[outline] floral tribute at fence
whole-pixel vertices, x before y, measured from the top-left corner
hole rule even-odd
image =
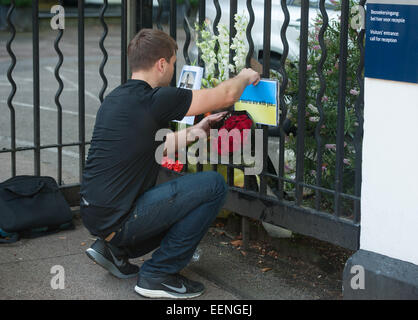
[[[337,125],[340,115],[338,111],[340,63],[339,59],[341,22],[340,18],[341,0],[332,0],[333,8],[326,11],[329,13],[327,27],[322,31],[324,17],[318,12],[309,29],[307,67],[306,73],[307,81],[305,127],[303,179],[304,183],[310,185],[318,185],[325,189],[334,190],[336,181],[337,160],[336,155]],[[364,72],[359,69],[361,62],[361,52],[360,48],[361,36],[360,30],[348,28],[348,50],[344,120],[344,128],[342,192],[353,195],[355,174],[358,152],[361,151],[363,113],[362,96],[359,84]],[[244,15],[236,14],[235,20],[236,35],[230,46],[228,26],[218,23],[216,36],[213,27],[207,23],[195,27],[200,39],[197,44],[202,53],[202,59],[205,63],[205,76],[202,81],[203,87],[210,88],[229,78],[230,72],[237,74],[246,65],[239,63],[244,61],[249,49],[245,34],[248,21]],[[293,129],[297,127],[299,112],[298,104],[299,86],[299,61],[288,58],[282,67],[287,76],[288,84],[284,91],[284,103],[281,107]],[[285,136],[284,151],[284,177],[288,180],[283,184],[287,199],[294,201],[296,172],[296,161],[297,147],[296,130]],[[320,210],[333,212],[334,204],[334,196],[325,192],[321,193]],[[304,205],[311,206],[315,199],[315,193],[312,189],[304,188]],[[343,201],[343,211],[345,216],[351,216],[354,210],[351,201]],[[270,79],[284,80],[282,74],[276,70],[270,69]],[[268,184],[274,191],[278,181],[268,178]],[[356,0],[349,0],[350,8],[355,8],[358,3]],[[230,48],[235,55],[232,65],[229,60]],[[324,53],[320,43],[320,32],[323,34]],[[323,53],[325,58],[322,68],[319,66]],[[358,12],[351,11],[350,21]],[[319,96],[323,84],[324,93]],[[322,73],[323,83],[318,75]],[[337,15],[330,14],[337,11]]]
[[[247,114],[236,114],[230,116],[226,119],[224,124],[219,130],[218,140],[213,140],[213,144],[214,143],[218,142],[217,150],[219,155],[223,155],[232,153],[241,150],[241,145],[247,144],[250,131],[253,125],[253,122]],[[226,136],[229,139],[225,139]]]

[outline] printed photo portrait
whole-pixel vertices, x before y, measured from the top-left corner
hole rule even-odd
[[[196,72],[192,71],[184,71],[181,77],[180,88],[192,89],[193,88],[196,76]]]

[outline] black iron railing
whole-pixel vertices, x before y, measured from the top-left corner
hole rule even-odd
[[[251,176],[245,176],[243,189],[234,185],[234,168],[244,168],[241,166],[229,164],[227,170],[227,182],[230,188],[230,193],[225,207],[242,215],[285,227],[297,232],[331,242],[353,250],[359,248],[360,197],[361,193],[361,168],[363,125],[363,105],[364,85],[363,81],[364,51],[364,30],[360,31],[357,44],[361,54],[360,63],[357,69],[356,78],[360,91],[354,106],[358,124],[353,142],[356,154],[355,165],[354,194],[343,193],[344,132],[346,104],[347,60],[347,48],[349,21],[349,0],[342,0],[340,33],[338,109],[337,125],[335,187],[331,189],[322,186],[322,160],[324,149],[320,129],[325,120],[325,116],[322,102],[327,84],[324,74],[324,64],[328,54],[324,36],[328,26],[328,16],[324,0],[319,1],[319,9],[324,20],[319,32],[318,39],[321,50],[321,57],[316,66],[316,74],[319,80],[320,86],[316,95],[316,107],[319,113],[319,119],[315,130],[316,152],[316,179],[314,185],[307,183],[304,178],[307,77],[307,58],[309,47],[308,41],[310,0],[300,0],[300,28],[298,70],[296,174],[294,180],[285,176],[285,145],[286,133],[283,127],[289,111],[289,106],[286,98],[289,81],[288,73],[285,66],[289,53],[289,45],[287,34],[291,17],[288,8],[288,0],[279,0],[284,19],[280,29],[272,31],[279,34],[283,45],[283,50],[280,54],[279,69],[280,78],[279,91],[280,114],[279,119],[279,155],[278,172],[274,174],[268,170],[269,160],[268,152],[269,128],[265,125],[257,125],[263,132],[263,168],[260,176],[260,182],[257,190],[250,189]],[[13,71],[16,64],[16,58],[11,47],[17,33],[10,18],[15,8],[15,1],[12,0],[7,15],[7,22],[11,34],[6,46],[11,62],[7,72],[7,78],[11,87],[7,102],[10,113],[10,148],[3,148],[0,153],[11,153],[11,175],[16,176],[16,152],[34,150],[34,175],[41,175],[40,154],[42,149],[56,148],[58,152],[57,171],[58,182],[71,205],[77,205],[79,185],[62,185],[62,148],[70,146],[79,146],[79,172],[80,182],[85,163],[86,147],[90,142],[86,140],[85,111],[85,72],[84,1],[78,1],[78,141],[63,144],[62,135],[62,109],[60,97],[65,87],[60,76],[60,69],[65,58],[59,47],[64,30],[58,30],[54,45],[58,60],[54,72],[59,87],[55,95],[55,103],[57,110],[57,144],[41,145],[40,132],[39,23],[38,1],[32,1],[33,82],[33,116],[34,122],[33,147],[16,147],[16,124],[13,100],[16,93],[16,84],[13,78]],[[251,67],[251,59],[255,56],[252,29],[256,19],[263,19],[263,77],[270,78],[271,52],[272,0],[264,0],[264,16],[255,18],[252,0],[246,0],[246,6],[249,16],[249,22],[246,33],[249,49],[246,59],[246,66]],[[190,2],[186,0],[186,16],[177,18],[177,0],[169,0],[169,8],[163,8],[163,0],[158,0],[156,27],[162,30],[161,18],[163,9],[170,9],[169,34],[177,40],[177,20],[182,19],[186,39],[181,51],[186,63],[190,63],[189,51],[191,42]],[[98,95],[102,102],[109,83],[104,70],[109,57],[104,44],[108,31],[104,17],[109,4],[104,0],[98,17],[104,31],[98,43],[102,53],[102,59],[98,72],[102,81],[102,87]],[[128,31],[128,7],[131,1],[121,0],[121,84],[128,80],[127,53]],[[201,0],[198,5],[197,20],[202,24],[206,17],[206,7],[212,4],[216,9],[216,15],[213,24],[215,34],[222,15],[220,0],[207,1]],[[229,0],[229,12],[230,44],[235,34],[234,16],[237,12],[238,0]],[[321,209],[322,194],[331,195],[334,199],[334,206],[332,214]],[[342,216],[341,204],[346,199],[353,202],[353,217]],[[307,207],[304,201],[304,189],[312,189],[316,197],[312,207]],[[137,1],[139,13],[136,31],[145,26],[142,10],[146,10],[142,1]],[[294,186],[294,200],[286,198],[285,183]],[[162,168],[162,179],[170,179],[176,177],[177,173]],[[272,180],[277,190],[274,196],[268,193],[268,186]],[[176,71],[170,85],[175,86],[177,82]],[[198,64],[204,66],[199,49]],[[234,51],[230,49],[230,61],[232,64]],[[197,171],[203,171],[203,164],[198,164]],[[366,0],[361,0],[360,5],[364,7]],[[217,171],[217,165],[213,164],[212,169]]]
[[[358,45],[361,52],[361,60],[357,70],[357,79],[360,90],[355,106],[358,124],[353,142],[356,153],[355,176],[355,194],[344,193],[343,187],[344,157],[344,134],[347,86],[347,54],[349,19],[349,0],[342,0],[339,60],[339,82],[337,114],[335,187],[331,189],[322,186],[322,166],[324,147],[320,131],[325,121],[325,115],[322,103],[327,85],[324,73],[324,65],[328,54],[324,36],[327,29],[329,20],[324,0],[318,1],[318,9],[324,19],[317,38],[321,49],[321,56],[315,69],[320,83],[316,98],[316,104],[319,114],[319,120],[315,128],[316,154],[316,174],[315,184],[306,183],[304,175],[305,151],[305,141],[307,80],[308,38],[310,19],[310,4],[308,0],[300,0],[300,29],[298,65],[297,132],[296,173],[294,180],[285,176],[285,134],[283,127],[288,111],[288,104],[285,99],[288,82],[288,77],[285,65],[289,52],[289,44],[286,36],[290,18],[288,7],[289,1],[280,0],[284,18],[280,31],[283,48],[281,53],[279,72],[281,76],[279,97],[281,113],[279,119],[280,134],[278,175],[267,172],[268,162],[268,126],[258,124],[258,128],[263,130],[263,170],[259,176],[260,180],[258,191],[249,190],[249,176],[245,176],[243,189],[234,185],[234,168],[243,169],[243,166],[227,164],[227,180],[231,196],[227,204],[228,208],[240,214],[290,228],[292,230],[338,244],[351,249],[357,249],[359,244],[360,201],[361,187],[361,157],[363,94],[363,60],[364,50],[363,45],[364,31],[359,32]],[[263,43],[263,77],[270,78],[271,26],[271,15],[272,1],[264,1],[264,11],[263,22],[264,26]],[[254,45],[252,37],[252,29],[255,19],[252,2],[247,0],[246,5],[249,17],[249,23],[246,32],[249,50],[246,60],[246,66],[251,67],[251,59],[254,55]],[[229,0],[230,44],[235,34],[234,23],[234,16],[237,11],[237,1]],[[321,204],[323,194],[334,197],[333,213],[322,211]],[[217,29],[222,13],[218,0],[213,0],[213,5],[216,9],[216,15],[213,21],[213,32],[217,36]],[[353,215],[349,217],[342,214],[342,204],[344,200],[353,201]],[[307,207],[304,198],[304,189],[312,189],[316,197],[311,207]],[[267,178],[277,181],[277,192],[274,197],[267,194]],[[284,183],[294,185],[294,200],[290,201],[285,198]],[[202,22],[205,16],[204,9],[209,1],[200,1],[199,10],[199,21]],[[232,64],[234,51],[230,50],[230,61]],[[203,167],[198,165],[196,171],[201,171]],[[176,173],[165,172],[169,177]],[[366,1],[361,1],[360,5],[364,7]],[[216,170],[216,165],[212,165],[212,169]],[[220,47],[216,45],[215,52]]]
[[[16,57],[11,48],[11,45],[16,35],[16,30],[11,21],[11,16],[15,8],[15,4],[13,0],[7,14],[7,21],[9,28],[11,32],[11,36],[6,45],[7,51],[11,58],[11,63],[8,70],[7,75],[8,80],[11,85],[11,91],[7,100],[7,104],[10,111],[11,127],[10,125],[11,130],[10,134],[11,140],[11,149],[7,151],[11,153],[11,170],[12,176],[16,176],[16,123],[15,110],[12,101],[16,93],[16,84],[12,77],[12,72],[16,65]]]
[[[60,102],[60,97],[64,89],[64,85],[62,80],[59,74],[59,71],[63,63],[64,58],[62,52],[59,47],[59,43],[63,35],[63,29],[58,29],[58,33],[56,38],[54,42],[54,48],[59,58],[56,66],[54,71],[54,75],[57,81],[59,86],[54,99],[57,109],[57,139],[58,149],[57,147],[58,154],[58,158],[57,165],[58,169],[57,176],[59,184],[62,184],[62,135],[63,131],[62,126],[62,106]],[[62,0],[58,2],[62,7],[63,3]]]

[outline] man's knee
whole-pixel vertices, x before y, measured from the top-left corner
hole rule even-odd
[[[208,179],[211,183],[213,185],[213,189],[215,193],[219,194],[223,194],[226,195],[228,191],[228,186],[225,181],[224,177],[219,173],[215,171],[207,171],[208,177],[209,175]]]

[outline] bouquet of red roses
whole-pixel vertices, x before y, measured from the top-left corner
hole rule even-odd
[[[220,126],[217,140],[213,140],[213,147],[215,147],[217,141],[217,146],[218,154],[221,155],[230,154],[236,151],[240,151],[242,146],[248,143],[250,136],[250,131],[244,129],[251,129],[254,123],[246,111],[235,111],[230,113],[230,115],[226,117],[222,125]],[[233,129],[238,129],[234,131],[232,131]],[[231,130],[232,132],[230,135]]]

